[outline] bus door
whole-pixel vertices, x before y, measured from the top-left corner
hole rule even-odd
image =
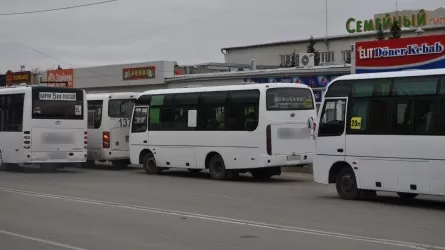
[[[130,147],[130,159],[132,164],[139,164],[139,155],[141,151],[148,148],[148,118],[149,106],[135,106],[132,118],[130,133],[129,137]]]
[[[347,98],[326,98],[320,114],[317,136],[316,148],[317,158],[316,156],[317,165],[329,166],[338,161],[344,161],[346,153],[345,129],[346,123],[346,118]]]

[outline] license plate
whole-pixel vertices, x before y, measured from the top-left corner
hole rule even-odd
[[[290,155],[288,156],[287,157],[287,161],[292,161],[301,160],[301,156],[299,155]]]
[[[125,140],[127,141],[125,142],[129,142],[129,136],[126,136]]]

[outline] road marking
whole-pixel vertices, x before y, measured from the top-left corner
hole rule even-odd
[[[76,247],[71,245],[64,244],[52,241],[34,237],[32,237],[24,235],[6,231],[0,230],[0,234],[7,235],[19,238],[37,242],[49,245],[56,246],[68,249],[75,250],[86,250],[88,249]]]
[[[273,230],[300,233],[319,236],[323,236],[344,239],[395,246],[413,249],[432,250],[445,250],[445,247],[409,242],[367,237],[355,235],[338,233],[326,231],[280,225],[244,220],[193,213],[148,207],[126,204],[75,197],[56,195],[44,193],[40,193],[23,190],[0,188],[0,191],[5,192],[33,196],[68,201],[99,205],[112,207],[129,209],[139,211],[164,214],[199,219],[246,226],[269,229]]]

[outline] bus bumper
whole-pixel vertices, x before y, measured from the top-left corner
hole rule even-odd
[[[87,156],[88,160],[101,161],[119,160],[124,159],[128,159],[130,158],[128,149],[127,151],[122,150],[122,151],[113,150],[97,149],[98,150],[94,149],[93,150],[89,149],[88,151],[88,155]]]
[[[281,155],[263,155],[260,164],[261,167],[301,167],[306,165],[311,164],[314,162],[314,154],[312,153],[304,153],[295,156]]]
[[[87,156],[87,152],[79,151],[81,152],[64,152],[57,151],[53,152],[32,152],[28,154],[27,154],[25,163],[35,164],[40,163],[81,163],[86,162]]]

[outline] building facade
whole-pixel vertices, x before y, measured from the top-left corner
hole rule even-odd
[[[258,64],[285,67],[290,67],[294,59],[297,67],[299,64],[299,53],[306,53],[310,39],[305,39],[301,40],[286,41],[271,43],[232,47],[222,48],[221,51],[224,54],[226,63],[248,63],[254,58]],[[351,46],[356,42],[375,40],[375,32],[369,32],[365,33],[359,33],[337,36],[314,38],[315,43],[315,48],[320,52],[320,65],[338,65],[350,63],[351,57]],[[422,35],[433,35],[445,33],[445,26],[432,26],[423,28],[419,33],[419,29],[407,29],[402,31],[402,37],[412,37]]]

